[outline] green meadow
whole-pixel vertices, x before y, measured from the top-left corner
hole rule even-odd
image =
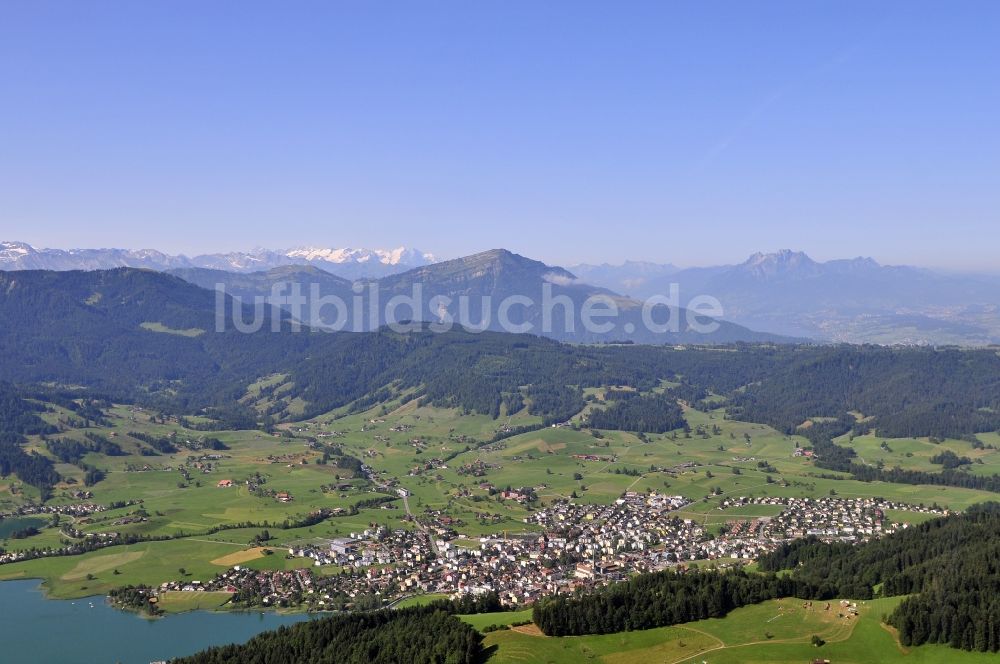
[[[305,421],[281,425],[273,436],[257,430],[202,432],[125,405],[109,409],[107,426],[67,430],[63,436],[80,439],[87,430],[110,438],[127,454],[118,457],[89,453],[83,461],[106,471],[106,478],[89,488],[97,504],[142,500],[141,506],[122,507],[83,518],[61,517],[83,532],[116,532],[179,538],[93,552],[82,556],[31,561],[0,567],[0,578],[40,577],[55,596],[76,597],[128,583],[157,583],[178,578],[182,566],[193,578],[208,577],[224,568],[227,553],[246,551],[262,528],[234,528],[208,534],[214,526],[269,523],[273,555],[246,560],[248,567],[291,568],[307,563],[285,557],[287,546],[355,533],[375,522],[392,528],[408,527],[400,500],[350,516],[335,517],[308,528],[279,528],[281,523],[323,508],[348,510],[356,503],[379,495],[372,484],[333,464],[319,464],[321,452],[310,446],[310,440],[334,444],[378,470],[380,481],[395,480],[412,492],[411,509],[440,509],[459,521],[458,529],[465,545],[475,547],[479,537],[506,531],[523,531],[531,507],[499,499],[489,488],[532,486],[543,503],[574,496],[580,503],[607,503],[628,490],[666,492],[694,501],[678,513],[716,531],[728,520],[772,516],[781,508],[765,505],[718,509],[726,496],[851,497],[876,496],[903,502],[941,505],[958,511],[992,496],[984,492],[952,488],[864,482],[823,477],[808,458],[794,456],[795,448],[809,445],[803,437],[786,435],[764,425],[727,420],[722,410],[703,412],[685,409],[692,433],[680,431],[642,437],[630,432],[547,427],[484,446],[500,429],[538,423],[524,411],[497,419],[409,403],[387,403],[359,413],[334,412]],[[890,457],[876,437],[859,437],[850,442],[863,460],[923,464],[933,450],[943,446],[983,460],[982,469],[1000,463],[997,450],[974,450],[966,441],[889,440]],[[211,435],[230,449],[145,456],[139,452],[148,446],[129,432],[196,442]],[[0,522],[0,546],[9,550],[60,546],[63,535],[47,518],[32,521],[42,532],[26,539],[10,539],[15,521]],[[82,489],[83,471],[71,464],[58,464],[59,471],[70,481],[57,487],[54,503],[71,502],[71,492]],[[0,485],[0,507],[11,508],[32,497],[31,489],[8,477]],[[288,492],[293,498],[288,502],[250,492],[246,479],[260,480],[268,493]],[[57,408],[44,416],[54,423],[68,422],[69,413]],[[895,511],[889,518],[917,522],[926,515]],[[248,391],[281,384],[282,377],[273,377]],[[33,439],[28,448],[49,455],[41,440]],[[141,507],[145,520],[123,523]],[[603,390],[591,390],[595,405],[603,402]],[[218,459],[199,459],[203,454],[219,455]]]
[[[859,616],[853,618],[836,602],[805,602],[793,599],[778,600],[734,610],[726,617],[649,630],[577,637],[545,637],[533,626],[489,633],[485,637],[489,664],[576,664],[585,661],[613,664],[646,664],[652,662],[668,664],[804,664],[816,659],[829,660],[833,664],[937,664],[942,663],[973,664],[996,661],[996,654],[966,652],[942,646],[901,647],[890,628],[881,623],[881,617],[892,610],[899,598],[889,598],[858,603]],[[812,644],[813,635],[824,641],[819,647]]]

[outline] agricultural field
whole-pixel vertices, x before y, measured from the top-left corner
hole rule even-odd
[[[845,435],[835,440],[838,444],[851,447],[855,450],[860,462],[872,465],[881,463],[888,468],[899,466],[904,469],[931,472],[941,471],[942,466],[931,462],[932,457],[949,451],[960,457],[968,458],[972,463],[963,465],[969,472],[980,475],[991,475],[1000,473],[1000,436],[995,432],[977,434],[983,446],[979,447],[966,440],[947,439],[936,441],[929,438],[899,438],[895,439],[880,437],[872,434],[851,438]]]
[[[794,599],[777,600],[734,610],[726,617],[649,630],[577,637],[545,637],[533,625],[492,632],[484,636],[490,664],[578,664],[582,662],[600,662],[608,664],[645,664],[652,662],[667,664],[800,664],[818,659],[838,664],[884,663],[935,664],[942,662],[969,664],[995,661],[995,654],[966,652],[942,646],[901,647],[890,629],[881,623],[881,616],[891,611],[899,598],[889,598],[857,603],[858,615],[852,618],[839,602],[806,602]],[[813,645],[813,636],[819,637],[823,645]]]
[[[167,591],[160,596],[158,605],[160,609],[168,613],[177,613],[195,610],[216,610],[222,608],[231,598],[230,593],[218,592],[203,592],[193,593],[189,592]]]
[[[510,611],[459,616],[463,621],[469,624],[478,630],[482,630],[490,626],[508,626],[532,621],[532,611],[529,609],[518,611]]]
[[[762,504],[719,510],[720,500],[736,496],[873,497],[958,510],[994,497],[986,492],[946,487],[860,482],[817,469],[809,458],[794,453],[810,443],[763,425],[727,420],[722,409],[706,412],[684,408],[690,430],[644,435],[621,431],[597,431],[571,426],[542,428],[484,445],[507,428],[540,424],[524,410],[497,418],[395,401],[352,415],[339,410],[304,421],[279,425],[272,434],[258,430],[202,431],[205,418],[175,419],[121,404],[107,410],[105,424],[75,421],[71,413],[56,406],[43,417],[65,429],[58,437],[83,440],[86,433],[101,435],[122,448],[120,457],[88,452],[81,461],[106,475],[92,486],[84,486],[84,471],[75,464],[59,463],[57,469],[67,480],[57,486],[50,504],[78,503],[77,491],[93,492],[87,503],[126,505],[83,517],[36,516],[0,521],[0,547],[8,551],[60,546],[66,537],[59,529],[67,525],[86,533],[116,533],[173,538],[99,550],[77,556],[41,559],[0,566],[0,579],[39,577],[54,597],[80,597],[128,584],[207,578],[234,565],[263,569],[291,569],[310,565],[309,559],[288,557],[287,548],[349,535],[375,524],[393,529],[414,527],[394,489],[405,487],[413,514],[436,509],[453,518],[461,546],[476,548],[480,537],[529,530],[523,520],[537,507],[563,497],[594,504],[612,502],[627,490],[652,491],[688,497],[693,502],[677,513],[716,533],[730,520],[775,516],[780,508]],[[864,461],[927,467],[931,449],[946,448],[984,461],[974,472],[1000,465],[1000,453],[962,441],[889,440],[887,453],[875,437],[859,437],[850,442]],[[322,445],[335,446],[373,468],[372,482],[332,463],[323,463]],[[11,477],[0,480],[0,510],[9,510],[37,497],[34,490]],[[498,490],[531,486],[540,500],[533,506],[499,498]],[[282,527],[319,509],[337,510],[340,514],[305,528]],[[353,513],[354,504],[390,493],[392,501]],[[177,451],[156,453],[147,441],[151,438],[172,440]],[[919,523],[926,514],[898,511],[889,518]],[[31,436],[27,449],[52,457],[43,440]],[[249,399],[282,381],[277,377],[250,388]],[[588,408],[602,407],[604,390],[591,389]],[[19,524],[34,525],[38,534],[14,540]],[[219,440],[225,449],[202,448],[209,438]],[[259,541],[265,522],[270,539]],[[986,435],[984,444],[1000,443]]]

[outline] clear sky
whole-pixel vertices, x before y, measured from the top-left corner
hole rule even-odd
[[[0,237],[55,247],[151,247],[188,254],[266,246],[413,246],[449,257],[500,246],[556,264],[640,259],[688,265],[739,261],[756,250],[801,249],[820,259],[869,255],[884,262],[1000,270],[1000,2],[703,1],[603,2],[494,1],[202,2],[5,0],[0,5]]]

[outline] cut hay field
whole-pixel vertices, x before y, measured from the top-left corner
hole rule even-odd
[[[228,554],[212,560],[212,564],[226,567],[230,567],[247,563],[247,562],[264,557],[266,549],[263,547],[253,547],[248,549]]]

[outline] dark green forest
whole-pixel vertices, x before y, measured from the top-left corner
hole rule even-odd
[[[0,382],[0,476],[5,477],[14,473],[23,481],[40,489],[44,500],[52,486],[60,479],[51,460],[38,454],[25,452],[20,445],[25,435],[50,433],[55,430],[37,415],[45,408],[22,397],[18,390],[8,383]]]
[[[741,570],[725,572],[681,572],[667,571],[636,576],[623,583],[613,584],[588,593],[575,596],[555,596],[535,604],[532,619],[547,636],[560,636],[613,633],[629,630],[647,629],[727,615],[732,609],[794,594],[795,584],[775,575],[749,574]]]
[[[404,662],[415,664],[473,664],[479,661],[482,637],[476,630],[439,607],[428,606],[363,613],[344,614],[321,618],[260,634],[244,644],[214,647],[193,656],[172,660],[176,664],[396,664]]]
[[[0,381],[0,437],[5,441],[20,442],[24,435],[52,433],[55,429],[38,415],[45,410],[43,406],[24,398],[23,394],[10,383]]]
[[[962,515],[936,519],[907,529],[885,538],[855,546],[848,544],[826,544],[813,540],[797,540],[760,559],[760,569],[766,571],[791,570],[791,578],[799,589],[814,588],[816,598],[839,597],[866,599],[875,596],[877,587],[881,596],[909,595],[887,619],[899,630],[901,642],[906,646],[939,643],[962,649],[995,652],[1000,651],[1000,503],[985,503],[971,508]]]
[[[663,433],[684,427],[685,422],[681,409],[677,402],[677,397],[672,391],[647,395],[642,395],[628,391],[619,391],[615,394],[617,401],[609,407],[592,410],[589,419],[590,426],[597,429],[610,429],[651,433]]]
[[[818,467],[852,474],[856,479],[931,484],[1000,490],[1000,478],[972,475],[945,458],[939,473],[880,468],[856,463],[851,449],[833,444],[832,437],[849,432],[896,436],[966,437],[1000,429],[1000,356],[992,349],[971,350],[861,346],[759,345],[691,346],[613,345],[573,346],[530,335],[455,330],[441,335],[427,330],[399,333],[384,329],[368,333],[296,331],[285,313],[265,311],[263,330],[241,333],[230,324],[216,333],[216,294],[168,275],[143,270],[121,269],[90,272],[0,272],[0,318],[19,322],[0,328],[0,374],[34,397],[50,399],[78,411],[82,420],[100,417],[99,409],[87,408],[81,396],[146,405],[174,415],[207,414],[215,421],[206,428],[265,428],[289,416],[279,401],[263,417],[238,401],[252,382],[277,373],[287,377],[286,398],[306,401],[305,418],[345,406],[355,412],[398,397],[497,417],[525,408],[546,425],[565,421],[584,407],[583,388],[607,386],[629,387],[646,394],[630,399],[623,395],[604,409],[594,408],[589,425],[658,433],[685,425],[672,399],[648,394],[664,380],[680,382],[671,395],[703,409],[708,394],[719,396],[729,418],[769,424],[786,433],[803,433],[813,442]],[[41,433],[45,428],[34,406],[20,404],[11,387],[0,389],[0,468],[42,488],[54,478],[44,461],[23,453],[17,444],[25,433]],[[172,330],[195,330],[188,336],[143,329],[151,321]],[[151,453],[168,453],[172,445],[148,441]],[[84,392],[61,393],[52,384],[84,386]],[[829,418],[807,430],[798,428],[806,419]],[[223,299],[226,316],[233,316],[235,302]],[[251,320],[255,314],[244,306],[236,316]],[[852,412],[867,416],[862,424]]]
[[[185,415],[208,407],[229,425],[254,426],[254,417],[234,405],[250,383],[265,375],[286,374],[292,386],[290,396],[306,400],[309,416],[380,394],[383,398],[414,387],[427,402],[496,416],[525,402],[547,420],[564,419],[584,406],[579,388],[616,384],[648,392],[662,380],[682,380],[685,390],[681,397],[694,402],[707,391],[726,397],[729,417],[770,424],[789,434],[810,417],[840,417],[852,410],[873,418],[865,423],[884,436],[954,436],[1000,429],[1000,358],[994,350],[738,344],[710,347],[622,345],[571,346],[529,335],[430,331],[355,333],[295,332],[285,313],[265,312],[261,331],[242,334],[231,325],[234,301],[225,299],[226,331],[216,332],[216,294],[166,274],[130,269],[89,272],[0,272],[0,318],[19,322],[0,328],[0,374],[13,383],[32,384],[47,382],[81,385],[118,400],[139,401]],[[202,330],[193,336],[148,331],[141,324],[154,322],[173,330]],[[250,321],[254,312],[246,305],[235,313]]]
[[[780,597],[826,600],[837,598],[863,599],[909,595],[887,619],[899,630],[903,645],[939,643],[962,649],[996,652],[1000,649],[1000,503],[988,503],[971,508],[962,515],[936,519],[860,545],[844,543],[827,544],[814,539],[795,540],[759,560],[760,575],[737,571],[669,571],[643,575],[582,595],[553,597],[536,604],[532,616],[542,632],[554,636],[612,633],[627,630],[646,629],[725,615],[732,609]]]

